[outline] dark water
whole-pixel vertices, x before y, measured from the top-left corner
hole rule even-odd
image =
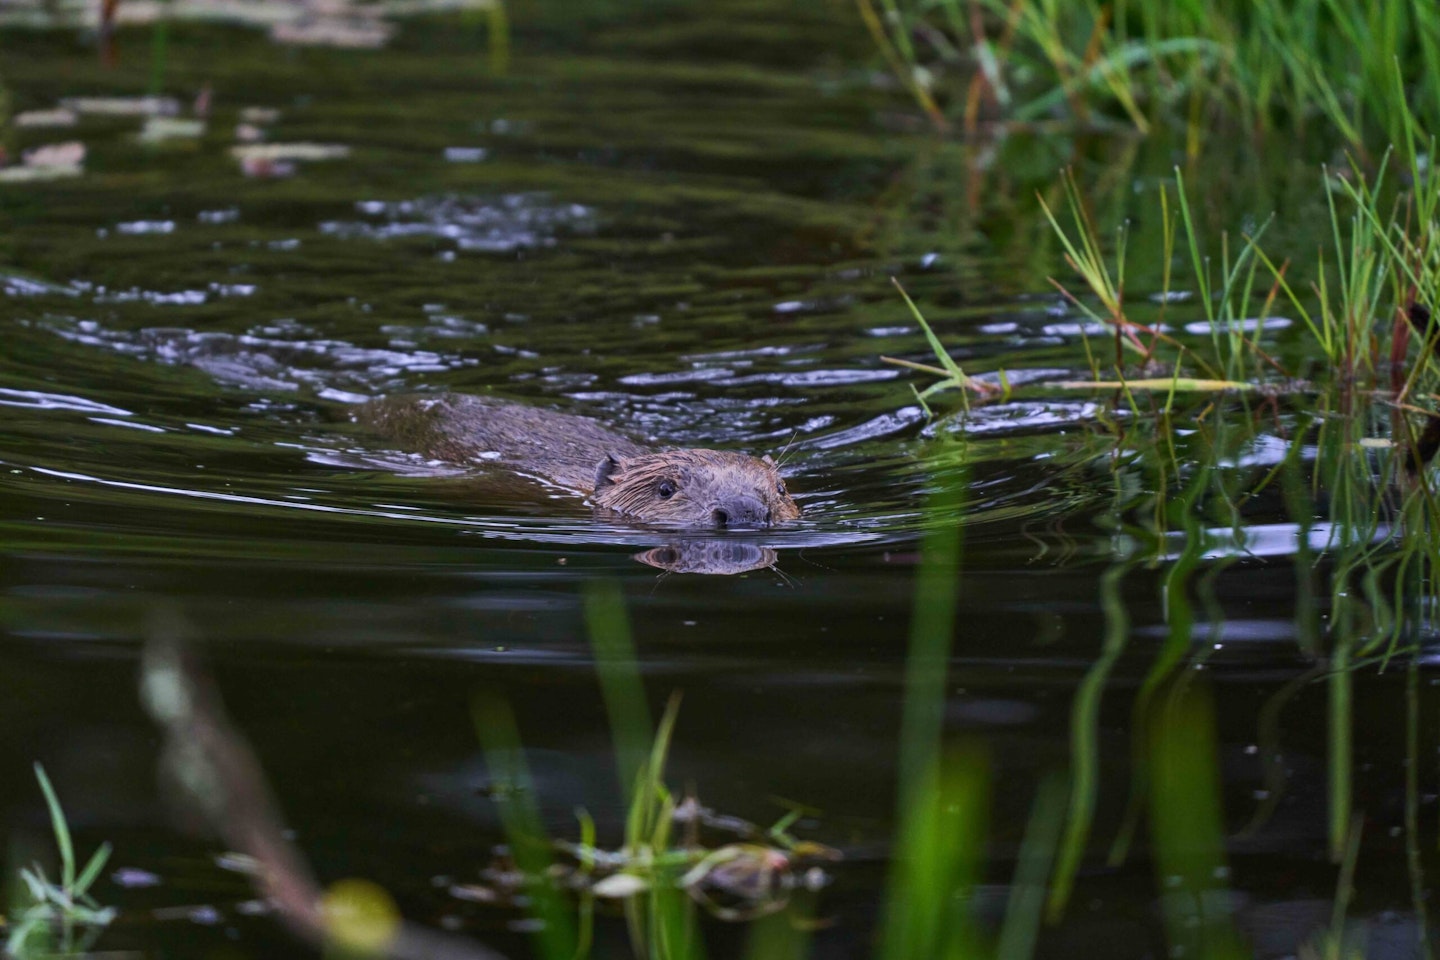
[[[945,740],[988,757],[990,807],[979,915],[997,925],[1039,784],[1052,772],[1094,806],[1068,907],[1037,933],[1041,956],[1163,957],[1167,887],[1142,823],[1124,859],[1109,856],[1130,822],[1138,703],[1149,679],[1184,672],[1213,705],[1228,862],[1224,907],[1258,955],[1285,956],[1332,921],[1339,870],[1330,857],[1337,721],[1354,732],[1347,787],[1364,831],[1349,919],[1369,924],[1368,956],[1414,956],[1436,846],[1434,677],[1415,657],[1347,675],[1341,712],[1306,623],[1328,608],[1327,567],[1297,543],[1326,544],[1325,529],[1301,527],[1276,486],[1229,512],[1217,490],[1244,487],[1277,465],[1309,414],[1287,404],[1185,398],[1169,422],[1143,429],[1113,398],[1066,394],[979,407],[961,426],[928,425],[910,387],[928,382],[880,357],[931,358],[890,277],[899,276],[968,371],[1085,376],[1084,318],[1045,281],[1066,271],[1032,194],[1053,198],[1062,162],[1095,179],[1106,223],[1130,213],[1140,233],[1171,158],[1162,146],[1021,136],[971,145],[929,137],[872,71],[869,44],[849,5],[711,3],[619,12],[513,8],[512,65],[503,78],[487,71],[483,25],[451,16],[407,22],[382,52],[284,48],[240,27],[172,27],[162,85],[183,107],[208,85],[213,106],[202,136],[146,145],[137,118],[83,117],[75,129],[9,129],[9,153],[68,138],[87,146],[82,177],[0,186],[0,804],[16,860],[49,843],[31,763],[46,764],[84,848],[112,841],[116,866],[155,875],[149,887],[108,871],[95,894],[122,911],[102,946],[175,956],[302,953],[270,917],[247,916],[248,881],[216,864],[219,842],[182,832],[157,778],[159,737],[136,698],[139,651],[157,614],[184,617],[322,881],[364,875],[391,891],[406,914],[524,956],[523,911],[458,900],[503,839],[470,713],[476,695],[503,696],[513,707],[549,830],[574,838],[577,806],[596,817],[603,844],[618,845],[623,812],[584,606],[598,583],[622,594],[651,712],[682,691],[669,776],[720,811],[766,824],[802,804],[797,834],[841,850],[814,907],[816,955],[870,956],[891,851],[907,657],[922,532],[951,520],[926,508],[933,492],[963,484],[963,555],[942,709]],[[518,485],[498,491],[364,433],[345,412],[368,395],[443,389],[490,393],[605,419],[660,442],[779,453],[805,516],[793,526],[719,537],[721,552],[775,562],[736,576],[665,573],[636,555],[686,547],[673,535],[597,518],[580,500]],[[64,97],[145,93],[152,72],[148,28],[120,32],[121,63],[108,70],[74,31],[0,33],[0,68],[14,111],[50,108]],[[1211,173],[1234,207],[1202,214],[1223,226],[1280,210],[1279,237],[1309,237],[1324,208],[1266,169],[1232,190],[1225,170]],[[279,111],[256,122],[270,142],[340,144],[348,155],[248,175],[230,152],[245,107]],[[1297,329],[1276,324],[1263,336],[1277,358],[1305,365]],[[712,956],[739,953],[745,929],[713,921]],[[623,924],[602,922],[598,953],[624,953]],[[1216,470],[1163,469],[1165,444]],[[1155,285],[1154,250],[1141,250],[1141,284]],[[1181,301],[1171,322],[1204,318]]]

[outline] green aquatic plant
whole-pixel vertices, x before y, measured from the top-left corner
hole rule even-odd
[[[961,444],[942,444],[931,457],[938,477],[926,511],[929,522],[920,546],[905,672],[905,695],[899,747],[896,808],[898,819],[879,956],[892,960],[919,960],[927,957],[972,955],[979,937],[967,904],[957,911],[955,900],[966,901],[979,880],[983,863],[990,778],[987,759],[977,747],[945,748],[943,734],[948,668],[955,634],[963,540],[962,518],[965,489]]]
[[[973,392],[982,395],[990,395],[996,391],[992,386],[967,376],[959,365],[944,348],[940,340],[897,279],[891,279],[923,333],[941,366],[937,367],[896,358],[884,357],[886,362],[938,376],[943,379],[923,390],[914,392],[916,399],[929,415],[930,408],[927,402],[930,397],[947,390],[959,390],[963,405],[968,405],[968,393]],[[1002,392],[1009,393],[1002,369],[1000,376]]]
[[[890,68],[938,127],[957,121],[972,131],[984,117],[1019,123],[1060,116],[1075,126],[1126,125],[1143,134],[1165,125],[1184,129],[1189,156],[1199,154],[1216,119],[1238,129],[1297,133],[1323,122],[1359,151],[1375,135],[1399,137],[1407,110],[1430,111],[1440,104],[1440,10],[1424,2],[1367,3],[1363,0],[1216,0],[1168,4],[1091,0],[856,0],[866,26]],[[1400,97],[1388,79],[1397,65],[1405,85]]]
[[[1183,173],[1175,169],[1178,210],[1171,209],[1169,190],[1163,184],[1159,192],[1160,221],[1163,225],[1162,279],[1155,298],[1166,304],[1174,298],[1172,263],[1177,255],[1176,236],[1179,227],[1193,269],[1194,297],[1202,305],[1209,332],[1208,353],[1173,336],[1158,322],[1148,324],[1131,319],[1125,299],[1126,229],[1122,224],[1109,257],[1070,172],[1064,178],[1073,234],[1042,201],[1044,212],[1065,253],[1065,262],[1075,271],[1104,311],[1096,311],[1087,299],[1070,291],[1060,280],[1051,281],[1085,317],[1112,330],[1116,349],[1113,363],[1119,389],[1179,392],[1251,389],[1247,376],[1261,377],[1258,360],[1274,363],[1259,350],[1258,341],[1264,330],[1264,316],[1276,294],[1272,288],[1253,330],[1247,329],[1261,260],[1257,241],[1264,226],[1233,252],[1228,235],[1221,237],[1217,278],[1212,275],[1212,261],[1200,236],[1186,194]],[[1125,378],[1127,359],[1139,364],[1142,371],[1172,369],[1172,377]],[[1087,336],[1083,341],[1094,381],[1104,382],[1099,374],[1102,365]],[[1200,377],[1180,377],[1183,367],[1196,370]]]
[[[1337,957],[1346,943],[1345,918],[1358,852],[1355,675],[1414,659],[1429,628],[1440,551],[1431,533],[1440,521],[1426,460],[1435,428],[1437,332],[1428,309],[1440,289],[1440,184],[1422,159],[1435,151],[1407,113],[1400,153],[1407,158],[1409,182],[1395,182],[1389,157],[1371,174],[1359,163],[1329,181],[1330,236],[1307,285],[1297,281],[1288,261],[1262,250],[1259,231],[1210,245],[1199,236],[1197,208],[1181,177],[1159,191],[1163,270],[1158,293],[1127,298],[1126,231],[1104,243],[1072,178],[1064,182],[1069,225],[1048,206],[1043,210],[1082,291],[1059,287],[1081,316],[1110,335],[1081,342],[1090,380],[1032,382],[1004,391],[1007,399],[1081,390],[1112,391],[1123,422],[1100,415],[1091,436],[1095,460],[1116,469],[1115,554],[1101,580],[1107,640],[1072,700],[1069,794],[1050,883],[1046,919],[1059,922],[1085,858],[1099,801],[1099,705],[1130,630],[1118,585],[1138,568],[1162,566],[1166,636],[1133,700],[1131,797],[1108,857],[1113,866],[1125,861],[1144,821],[1163,884],[1177,884],[1165,899],[1171,945],[1216,956],[1242,956],[1240,940],[1223,915],[1225,828],[1218,811],[1214,723],[1194,687],[1211,649],[1223,643],[1226,618],[1207,583],[1248,550],[1248,507],[1275,485],[1294,523],[1298,651],[1310,664],[1261,713],[1266,792],[1245,830],[1253,832],[1271,815],[1286,784],[1279,756],[1280,712],[1304,687],[1321,684],[1326,707],[1325,760],[1329,853],[1339,870],[1334,920],[1315,948]],[[928,409],[947,391],[961,392],[956,428],[996,394],[989,376],[959,370],[916,304],[904,297],[938,364],[902,363],[938,378],[919,394]],[[1205,333],[1187,336],[1161,324],[1180,290],[1201,311]],[[1264,409],[1286,451],[1278,465],[1244,464],[1262,432]],[[1261,345],[1274,304],[1286,303],[1300,320],[1293,331]],[[1406,837],[1410,883],[1419,904],[1425,881],[1414,831]],[[1188,391],[1213,394],[1195,411],[1176,404]],[[1407,783],[1407,810],[1415,805],[1414,784]],[[1121,480],[1118,464],[1143,478]],[[1201,621],[1192,594],[1206,605]]]
[[[981,753],[964,750],[941,756],[910,785],[911,800],[901,811],[889,882],[882,943],[877,955],[884,960],[923,960],[934,957],[965,957],[980,954],[982,942],[972,910],[972,898],[984,865],[990,788],[989,764]]]
[[[1167,188],[1160,189],[1160,216],[1164,226],[1162,287],[1151,297],[1164,305],[1177,298],[1171,264],[1176,255],[1176,233],[1183,225],[1184,248],[1194,269],[1195,298],[1202,303],[1209,334],[1208,343],[1182,340],[1159,321],[1136,321],[1126,297],[1127,230],[1121,226],[1109,255],[1071,173],[1063,179],[1071,227],[1067,229],[1043,198],[1039,203],[1063,251],[1065,261],[1082,281],[1087,293],[1076,293],[1058,279],[1051,282],[1086,321],[1108,331],[1113,349],[1107,357],[1100,352],[1101,343],[1084,331],[1081,336],[1090,380],[1047,380],[1027,392],[1116,390],[1132,410],[1139,411],[1135,393],[1166,394],[1166,411],[1179,393],[1252,392],[1290,379],[1283,368],[1259,346],[1267,313],[1282,288],[1280,280],[1268,286],[1258,319],[1247,309],[1259,289],[1259,270],[1266,261],[1255,237],[1247,237],[1234,254],[1228,237],[1221,237],[1218,278],[1211,277],[1211,260],[1192,217],[1181,173],[1176,169],[1178,209],[1172,209]],[[970,396],[1009,399],[1013,391],[1004,369],[997,371],[998,385],[965,373],[951,357],[917,305],[901,287],[901,295],[936,358],[938,365],[884,356],[884,361],[941,378],[916,394],[928,414],[932,397],[948,391],[960,391],[962,407],[968,410]]]
[[[1438,333],[1404,314],[1435,302],[1440,289],[1440,179],[1429,175],[1428,157],[1435,155],[1435,141],[1424,134],[1413,111],[1398,113],[1397,145],[1373,171],[1354,160],[1344,173],[1325,170],[1331,236],[1318,253],[1308,284],[1296,279],[1291,258],[1276,256],[1262,246],[1269,219],[1235,237],[1222,232],[1216,241],[1202,237],[1194,200],[1179,167],[1158,192],[1159,285],[1137,298],[1128,288],[1128,226],[1122,223],[1111,242],[1105,240],[1071,171],[1062,178],[1065,218],[1041,196],[1040,205],[1065,262],[1081,285],[1073,290],[1065,277],[1051,281],[1085,322],[1108,332],[1113,352],[1091,335],[1081,335],[1090,381],[1044,382],[1040,390],[1116,390],[1137,413],[1136,391],[1168,394],[1167,410],[1176,393],[1225,391],[1274,393],[1343,384],[1408,409],[1436,383],[1428,349],[1422,349],[1420,363],[1404,364],[1416,332],[1429,348]],[[906,294],[905,303],[924,333],[939,365],[891,361],[941,378],[918,394],[923,402],[952,389],[986,398],[1000,392],[987,379],[965,374],[951,358],[916,304]],[[1291,309],[1307,335],[1299,365],[1261,345],[1272,309],[1279,303]],[[1194,302],[1202,312],[1205,334],[1198,337],[1175,331],[1165,323],[1173,302]],[[1398,72],[1388,75],[1396,98],[1404,94]],[[1407,182],[1387,173],[1393,166],[1404,166]],[[1320,370],[1319,383],[1301,381],[1300,376]]]
[[[671,698],[630,788],[622,843],[617,849],[600,846],[593,820],[581,810],[579,840],[550,839],[543,827],[513,717],[503,701],[485,697],[476,700],[475,718],[491,771],[492,791],[509,844],[501,864],[486,872],[492,886],[464,888],[474,897],[522,901],[540,924],[537,946],[542,957],[569,958],[590,956],[596,910],[602,902],[618,903],[624,913],[631,943],[638,956],[663,960],[704,956],[699,911],[724,920],[748,921],[785,911],[794,895],[807,893],[817,880],[811,868],[838,857],[831,849],[794,838],[788,831],[799,812],[791,812],[766,829],[706,809],[692,796],[677,796],[665,783],[665,768],[678,715],[679,697]],[[724,835],[722,842],[708,842],[708,835]],[[755,944],[757,951],[773,950],[762,941]]]
[[[42,766],[36,762],[34,771],[45,799],[60,860],[59,882],[50,880],[41,864],[19,869],[22,899],[13,907],[5,949],[6,953],[21,960],[58,955],[71,956],[86,953],[117,914],[114,908],[101,906],[89,891],[110,858],[110,843],[103,843],[80,868],[67,820],[56,793]]]
[[[703,957],[703,945],[698,937],[695,912],[676,883],[661,870],[671,847],[677,801],[663,781],[663,772],[677,716],[678,700],[673,698],[659,725],[647,761],[637,770],[625,827],[624,853],[630,867],[620,873],[622,887],[644,892],[643,896],[625,897],[626,917],[632,944],[648,946],[645,956],[657,959]]]
[[[618,781],[628,801],[635,802],[633,792],[642,782],[641,775],[653,753],[651,749],[655,731],[636,665],[635,651],[624,602],[617,585],[611,581],[597,581],[586,588],[585,609],[589,637],[594,654],[595,666],[614,739]]]
[[[617,770],[627,803],[623,839],[617,848],[601,846],[593,819],[581,809],[578,840],[551,839],[541,819],[514,716],[504,700],[488,695],[476,697],[471,713],[491,772],[491,789],[509,845],[490,871],[491,886],[466,888],[477,898],[521,901],[539,923],[537,947],[542,958],[567,960],[591,955],[596,913],[603,903],[618,903],[625,916],[630,942],[637,955],[650,960],[683,960],[705,956],[700,929],[701,913],[724,920],[746,922],[784,913],[787,923],[758,926],[751,938],[752,956],[796,956],[786,950],[802,950],[807,938],[795,935],[809,912],[808,897],[823,877],[819,866],[839,857],[832,849],[793,837],[789,830],[801,813],[794,809],[766,828],[708,810],[694,795],[677,795],[666,782],[665,771],[679,714],[680,696],[672,696],[658,723],[652,728],[622,596],[613,583],[593,584],[585,598],[589,634],[614,736]]]
[[[509,855],[523,881],[529,911],[538,923],[535,948],[542,960],[570,960],[580,954],[577,948],[583,933],[577,933],[575,922],[560,892],[547,881],[554,859],[553,847],[536,804],[534,787],[525,758],[514,716],[507,702],[494,696],[478,696],[471,702],[472,721],[483,748],[492,786],[491,790],[509,846]]]

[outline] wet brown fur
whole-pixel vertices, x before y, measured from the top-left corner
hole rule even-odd
[[[705,449],[681,449],[645,454],[600,465],[591,501],[597,506],[653,521],[697,525],[714,523],[713,513],[719,504],[737,496],[752,497],[762,505],[767,518],[756,523],[774,523],[797,519],[801,512],[788,493],[773,460],[767,456],[761,459],[738,453]],[[673,488],[674,493],[664,497],[665,491]]]
[[[705,449],[652,450],[592,419],[485,397],[446,395],[431,397],[403,396],[374,401],[358,409],[356,418],[409,450],[452,463],[493,463],[589,497],[593,506],[629,517],[673,526],[698,527],[737,525],[761,526],[795,519],[801,514],[771,458]]]

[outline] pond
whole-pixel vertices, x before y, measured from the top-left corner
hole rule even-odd
[[[177,20],[119,26],[108,65],[84,29],[0,21],[0,67],[10,111],[0,192],[0,818],[12,868],[56,858],[37,762],[52,781],[81,855],[113,845],[92,896],[117,912],[95,947],[153,957],[314,955],[235,857],[266,822],[232,797],[218,835],[172,769],[140,690],[142,664],[187,649],[262,768],[290,849],[325,886],[363,877],[446,949],[554,956],[594,908],[592,955],[932,956],[941,951],[1023,957],[1289,956],[1347,946],[1368,956],[1428,956],[1437,818],[1435,672],[1425,565],[1385,546],[1413,518],[1372,488],[1383,449],[1338,466],[1324,452],[1338,424],[1389,435],[1391,410],[1305,391],[1154,393],[1017,387],[1088,379],[1119,341],[1093,322],[1082,288],[1036,195],[1068,226],[1061,168],[1070,166],[1106,237],[1128,217],[1135,310],[1182,342],[1211,342],[1203,294],[1166,278],[1160,194],[1174,204],[1180,144],[1123,133],[1016,130],[969,138],[932,132],[885,76],[851,4],[674,1],[644,5],[520,3],[392,20],[375,42],[280,43],[254,24]],[[572,492],[398,447],[353,418],[369,398],[448,390],[592,417],[656,447],[714,447],[775,456],[804,516],[761,530],[675,531],[601,514]],[[1276,214],[1265,239],[1309,259],[1329,234],[1323,142],[1277,157],[1224,146],[1186,182],[1214,248]],[[766,874],[748,887],[710,861],[675,906],[632,861],[640,894],[592,897],[594,855],[624,847],[644,761],[662,714],[673,720],[663,777],[683,809],[672,845],[703,824],[706,846]],[[1289,376],[1319,379],[1326,362],[1266,275],[1248,303],[1253,344]],[[895,278],[964,370],[1015,395],[917,397],[936,377],[886,360],[937,361]],[[167,735],[204,744],[214,702]],[[671,913],[699,939],[682,949],[654,931]],[[560,843],[527,857],[523,820]]]

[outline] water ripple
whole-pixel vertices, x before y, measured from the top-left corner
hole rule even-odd
[[[324,221],[318,226],[322,232],[343,238],[364,238],[380,240],[422,236],[451,240],[458,249],[485,252],[510,252],[523,248],[552,246],[559,231],[593,231],[596,217],[590,208],[577,204],[553,203],[544,194],[512,194],[495,198],[461,197],[428,197],[398,202],[362,201],[356,205],[358,212],[379,221]]]
[[[132,416],[132,412],[121,408],[75,396],[5,388],[0,388],[0,405],[36,409],[54,410],[60,409],[127,417]]]

